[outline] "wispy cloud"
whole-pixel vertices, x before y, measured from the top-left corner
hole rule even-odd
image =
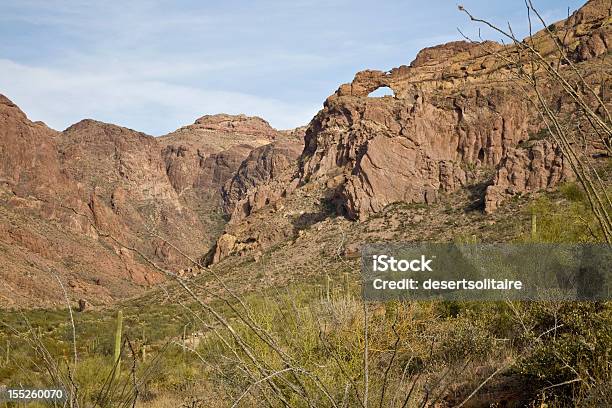
[[[324,99],[343,82],[348,82],[358,70],[369,68],[386,70],[410,62],[421,48],[460,38],[455,28],[460,26],[472,35],[478,31],[457,9],[455,0],[428,2],[382,0],[375,4],[367,0],[228,0],[221,2],[190,0],[147,0],[94,2],[82,0],[22,0],[13,2],[0,0],[0,91],[18,103],[33,119],[42,120],[59,130],[85,117],[117,123],[153,134],[166,133],[204,114],[223,112],[264,116],[275,127],[286,128],[306,124],[320,107]],[[522,2],[492,2],[488,0],[463,0],[464,5],[503,24],[510,19],[520,33],[526,25]],[[539,0],[540,9],[552,20],[564,17],[567,5],[554,0]],[[566,0],[574,9],[582,0]]]
[[[136,69],[133,75],[127,75],[123,72],[106,71],[102,73],[71,71],[58,71],[52,69],[28,66],[3,59],[0,63],[0,89],[20,106],[34,120],[44,120],[50,126],[61,130],[69,124],[88,117],[115,123],[156,135],[164,134],[186,124],[190,123],[203,114],[222,112],[236,114],[245,112],[263,117],[279,128],[288,128],[307,123],[320,107],[297,102],[292,104],[276,99],[242,93],[185,86],[139,76]]]

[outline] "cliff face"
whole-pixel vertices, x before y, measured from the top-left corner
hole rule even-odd
[[[165,278],[133,252],[103,235],[110,233],[125,245],[137,248],[151,260],[175,271],[188,264],[174,249],[173,245],[195,258],[206,252],[214,242],[223,224],[221,188],[232,176],[253,149],[271,142],[283,134],[273,129],[263,119],[228,115],[207,116],[164,137],[155,138],[133,130],[92,120],[84,120],[61,132],[51,130],[41,123],[34,123],[6,97],[0,95],[0,252],[3,285],[0,289],[3,306],[18,303],[37,305],[62,302],[57,279],[71,286],[73,293],[93,303],[107,302],[137,293],[149,285]]]
[[[465,170],[472,168],[496,167],[508,149],[527,139],[530,125],[527,104],[517,95],[507,90],[494,87],[465,87],[455,92],[441,93],[408,82],[405,87],[415,87],[407,98],[393,97],[372,98],[343,93],[344,87],[326,101],[325,109],[313,120],[306,136],[306,147],[302,160],[301,181],[308,181],[342,173],[346,179],[339,190],[349,217],[364,219],[391,203],[399,201],[422,203],[435,201],[440,192],[449,192],[466,185],[472,175]],[[362,89],[359,75],[350,87]],[[392,82],[388,82],[402,93],[409,92]]]
[[[485,211],[489,213],[495,211],[508,195],[526,192],[540,191],[559,184],[562,180],[570,180],[574,177],[565,161],[559,148],[546,140],[539,140],[533,142],[530,146],[523,148],[510,148],[504,156],[497,169],[491,186],[488,187],[485,196]]]
[[[560,156],[560,150],[544,141],[536,147],[522,148],[523,144],[540,131],[544,125],[537,112],[518,87],[503,56],[512,56],[516,47],[490,43],[453,42],[422,50],[412,63],[386,72],[368,70],[358,73],[350,84],[344,84],[326,100],[323,110],[314,118],[306,132],[304,153],[301,159],[300,175],[302,184],[316,179],[345,176],[337,190],[349,217],[362,220],[393,202],[432,203],[442,193],[451,192],[483,177],[482,173],[496,171],[486,210],[493,211],[502,198],[500,192],[511,186],[512,193],[534,191],[552,187],[571,175],[567,164]],[[576,63],[588,65],[590,60],[607,54],[612,41],[609,4],[605,1],[595,0],[589,2],[569,19],[550,26],[553,31],[563,33],[559,37]],[[556,47],[549,35],[542,31],[533,36],[536,49],[553,64]],[[572,110],[572,102],[564,99],[552,82],[548,91],[551,102],[560,112]],[[369,97],[369,93],[381,87],[389,87],[394,96]],[[521,166],[533,175],[519,176]]]
[[[458,41],[421,50],[412,63],[385,72],[368,70],[357,73],[351,83],[341,85],[325,102],[323,108],[311,121],[305,132],[304,149],[299,159],[296,178],[286,176],[244,189],[233,189],[230,201],[234,210],[233,219],[217,246],[216,259],[221,259],[228,254],[263,248],[275,241],[256,228],[257,217],[250,214],[266,208],[273,214],[294,196],[312,196],[306,190],[320,191],[319,200],[351,219],[364,222],[394,202],[432,204],[450,193],[468,187],[490,185],[481,198],[486,213],[494,212],[509,196],[553,188],[574,176],[551,137],[539,140],[545,126],[537,111],[517,84],[508,61],[516,57],[516,48],[491,42],[475,43]],[[601,89],[601,75],[610,75],[609,48],[611,44],[612,27],[609,1],[591,0],[568,19],[549,26],[583,75],[597,89]],[[575,104],[553,83],[547,83],[545,93],[552,106],[574,123]],[[529,40],[550,64],[558,63],[557,47],[546,31],[539,31]],[[390,88],[393,96],[371,97],[370,93],[382,87]],[[271,232],[278,239],[286,239],[292,233]],[[566,66],[560,68],[563,73],[572,76],[572,68]]]

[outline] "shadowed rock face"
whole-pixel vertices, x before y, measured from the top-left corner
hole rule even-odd
[[[164,267],[176,270],[188,262],[171,247],[174,245],[195,258],[209,250],[221,228],[221,187],[231,178],[252,149],[269,143],[282,134],[272,128],[263,119],[228,115],[207,116],[167,136],[157,138],[129,129],[88,119],[78,122],[62,132],[53,131],[41,123],[34,123],[6,97],[0,95],[0,252],[0,267],[2,271],[1,304],[16,302],[23,304],[61,303],[62,299],[57,288],[57,278],[69,284],[75,294],[95,305],[138,293],[142,287],[164,279],[163,275],[132,251],[97,233],[111,234],[127,246],[136,248],[153,261]]]
[[[297,160],[303,149],[303,143],[298,140],[285,140],[276,142],[254,149],[242,163],[235,175],[224,186],[222,192],[224,203],[224,208],[234,222],[247,216],[253,211],[275,201],[283,192],[275,190],[271,182],[280,182],[285,176],[292,176],[297,168]]]

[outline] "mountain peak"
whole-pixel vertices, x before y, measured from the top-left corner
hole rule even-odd
[[[209,115],[205,115],[197,119],[194,124],[201,128],[220,131],[228,131],[242,133],[269,133],[275,131],[266,120],[256,116],[248,116],[243,114],[233,115],[222,113],[221,114]]]
[[[22,121],[27,120],[27,116],[17,105],[4,95],[0,93],[0,112],[7,112],[11,116],[18,117]]]
[[[115,133],[121,133],[125,132],[132,133],[140,135],[145,135],[144,133],[117,125],[96,120],[92,119],[83,119],[71,125],[63,131],[65,133],[80,132],[103,131]]]

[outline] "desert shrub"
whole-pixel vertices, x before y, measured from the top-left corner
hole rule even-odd
[[[528,139],[525,141],[519,144],[520,147],[526,148],[530,146],[534,141],[542,140],[550,138],[550,133],[547,128],[543,128],[534,133],[530,133]]]
[[[559,190],[564,197],[569,200],[575,202],[585,202],[586,199],[583,188],[577,184],[573,182],[569,182],[560,186]]]
[[[535,329],[532,334],[535,346],[528,356],[521,360],[518,366],[522,373],[536,377],[549,386],[560,385],[555,390],[556,395],[565,396],[568,402],[579,397],[585,399],[598,395],[603,386],[610,383],[610,356],[612,352],[612,308],[610,302],[603,303],[589,302],[566,302],[557,304],[535,303],[529,306],[527,315]]]
[[[612,348],[612,314],[609,302],[537,302],[519,304],[523,328],[522,348],[529,345],[529,352],[525,353],[517,366],[517,370],[525,375],[534,377],[543,384],[543,388],[550,387],[547,392],[560,405],[606,406],[599,403],[590,405],[592,401],[608,398],[608,402],[612,401],[612,397],[601,392],[611,380],[610,359]],[[566,183],[559,188],[559,194],[549,194],[540,197],[532,203],[529,210],[537,219],[537,233],[529,239],[539,242],[601,242],[603,238],[599,231],[599,226],[593,216],[582,188],[574,183]]]
[[[263,368],[267,373],[278,373],[292,366],[304,371],[287,372],[274,377],[275,385],[293,406],[307,406],[305,399],[297,390],[303,388],[314,406],[329,406],[324,390],[340,405],[343,401],[350,406],[359,406],[365,387],[364,356],[367,344],[369,372],[368,386],[371,400],[388,404],[395,398],[413,388],[411,399],[414,403],[428,399],[432,402],[442,395],[450,380],[457,381],[462,378],[473,380],[472,375],[464,368],[486,363],[491,357],[499,354],[506,343],[498,341],[498,335],[516,331],[503,304],[494,303],[483,305],[477,302],[428,302],[414,303],[398,301],[367,305],[345,293],[335,291],[330,299],[316,295],[316,291],[300,285],[283,295],[248,298],[247,307],[253,322],[249,324],[235,317],[232,321],[233,327],[259,363],[254,363],[245,353],[242,347],[226,330],[220,329],[208,334],[199,346],[198,353],[217,370],[210,371],[211,381],[221,385],[233,399],[250,389],[244,406],[262,404],[270,390],[265,386],[248,389],[253,380],[250,376],[261,378],[258,370]],[[261,338],[270,334],[273,338],[274,344],[287,354],[289,360],[285,361]],[[266,334],[254,332],[251,325],[265,329]],[[365,329],[367,311],[367,343]],[[307,292],[315,296],[303,296]]]
[[[564,202],[555,202],[545,195],[539,197],[531,203],[527,211],[536,216],[537,224],[536,240],[539,242],[556,242],[575,243],[601,241],[602,237],[599,231],[599,227],[588,205],[574,187],[567,187],[565,191],[571,197],[578,201]]]
[[[80,360],[75,369],[73,374],[75,383],[79,385],[79,399],[83,405],[97,400],[105,384],[112,372],[113,368],[113,359],[105,356],[92,356]]]

